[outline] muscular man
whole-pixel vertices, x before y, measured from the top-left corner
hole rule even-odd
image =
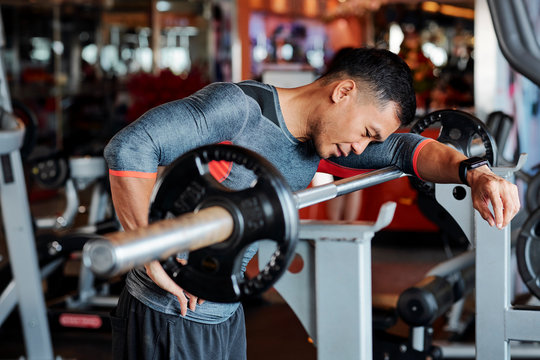
[[[202,145],[227,141],[253,150],[264,156],[280,170],[294,192],[307,187],[322,159],[328,159],[341,168],[373,169],[396,164],[404,172],[435,182],[461,183],[457,168],[465,156],[438,142],[413,134],[393,134],[399,127],[412,121],[415,111],[415,97],[409,68],[399,57],[385,50],[369,49],[350,49],[340,53],[324,75],[311,84],[297,88],[283,89],[251,81],[239,83],[215,83],[184,99],[168,103],[151,110],[116,135],[107,146],[105,154],[109,167],[113,200],[120,220],[126,230],[146,225],[150,198],[159,166],[165,166],[187,151]],[[219,304],[201,300],[183,290],[167,276],[158,261],[130,272],[113,318],[114,358],[213,359],[244,359],[246,346],[243,314],[241,304]],[[509,224],[520,207],[516,186],[494,175],[486,165],[467,172],[467,182],[471,186],[474,206],[491,225],[501,228]],[[226,172],[223,184],[234,189],[250,186],[253,174],[233,164]],[[244,267],[257,249],[252,246],[244,256]],[[491,202],[493,214],[488,206]]]

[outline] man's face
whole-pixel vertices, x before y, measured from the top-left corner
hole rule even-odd
[[[349,101],[337,105],[319,118],[319,120],[312,132],[312,139],[319,155],[323,158],[345,156],[352,154],[361,154],[370,142],[382,142],[391,134],[399,128],[400,123],[395,110],[395,104],[391,102],[381,109],[376,105],[372,103],[361,103],[357,101]]]

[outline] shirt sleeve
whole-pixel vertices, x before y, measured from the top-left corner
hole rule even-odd
[[[247,101],[242,91],[235,85],[231,83],[214,83],[188,97],[161,105],[150,110],[134,122],[122,129],[110,140],[105,149],[104,153],[111,175],[147,178],[155,177],[157,173],[157,167],[167,165],[186,152],[199,146],[231,140],[241,131],[247,118],[248,107],[242,103]]]
[[[430,142],[435,140],[411,133],[396,133],[391,135],[383,142],[376,142],[372,143],[359,155],[350,155],[346,157],[337,157],[328,159],[327,161],[337,166],[335,168],[354,169],[377,169],[393,165],[398,167],[402,171],[407,174],[419,176],[417,169],[417,162],[418,154],[423,146]]]

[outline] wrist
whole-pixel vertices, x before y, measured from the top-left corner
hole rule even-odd
[[[489,165],[488,161],[479,157],[471,157],[460,162],[459,167],[459,177],[462,183],[469,186],[474,182],[475,172],[480,169],[484,171],[489,169]],[[478,174],[478,172],[475,173]]]
[[[489,173],[490,172],[490,168],[488,164],[486,164],[474,169],[469,170],[467,176],[467,181],[469,186],[472,187],[477,179],[483,174]]]

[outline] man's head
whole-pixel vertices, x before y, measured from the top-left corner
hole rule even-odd
[[[387,50],[371,48],[345,48],[338,51],[325,72],[319,80],[326,84],[337,80],[350,79],[354,80],[361,93],[367,94],[381,108],[385,107],[389,101],[395,103],[395,109],[401,125],[407,125],[413,120],[416,109],[415,95],[412,83],[412,75],[409,67],[400,57]]]
[[[323,76],[316,81],[323,96],[320,102],[314,104],[316,111],[311,112],[308,137],[312,140],[319,155],[324,158],[335,156],[346,156],[352,153],[361,154],[370,143],[383,141],[401,126],[410,123],[414,117],[416,104],[412,81],[411,71],[404,61],[394,54],[385,50],[366,48],[353,49],[347,48],[338,52]]]

